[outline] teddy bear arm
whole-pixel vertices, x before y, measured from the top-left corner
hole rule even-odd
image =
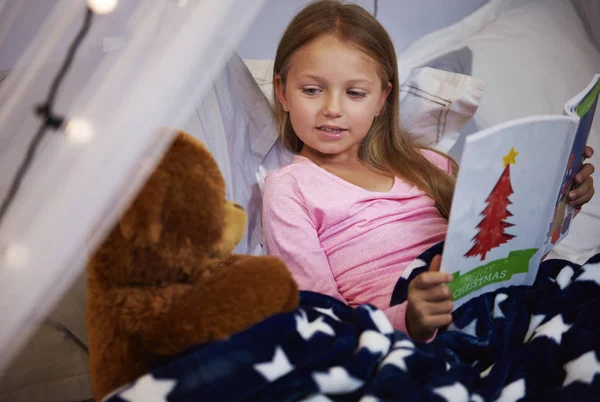
[[[129,333],[151,339],[153,334],[157,334],[157,329],[172,325],[174,320],[173,309],[185,296],[191,289],[191,286],[187,284],[174,284],[164,287],[144,286],[146,287],[122,287],[113,289],[113,299],[119,310],[119,325]]]

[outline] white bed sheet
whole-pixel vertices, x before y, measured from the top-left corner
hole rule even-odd
[[[218,163],[226,182],[227,197],[241,205],[247,211],[248,221],[246,234],[234,251],[238,253],[260,254],[262,234],[261,219],[261,196],[256,174],[260,165],[277,139],[277,133],[273,113],[268,101],[239,55],[234,54],[228,61],[224,69],[215,79],[201,102],[196,105],[196,112],[183,128],[206,144]]]

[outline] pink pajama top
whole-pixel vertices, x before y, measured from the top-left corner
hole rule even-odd
[[[332,296],[352,306],[368,303],[384,311],[394,328],[406,332],[406,302],[390,308],[390,299],[396,283],[407,266],[426,249],[445,239],[447,222],[434,206],[434,201],[421,190],[396,178],[389,192],[373,192],[354,185],[330,173],[306,158],[296,155],[291,163],[269,174],[265,181],[263,200],[263,235],[268,254],[281,258],[287,265],[300,288]],[[451,173],[450,160],[432,151],[423,150],[424,154],[435,164],[446,172]]]

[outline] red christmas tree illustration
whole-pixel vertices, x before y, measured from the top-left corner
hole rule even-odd
[[[482,262],[490,250],[499,246],[507,242],[516,236],[504,232],[505,230],[514,225],[504,220],[513,215],[506,209],[511,203],[509,197],[513,192],[510,180],[510,165],[516,163],[515,159],[518,154],[512,147],[510,151],[503,159],[505,167],[503,173],[490,194],[486,200],[487,206],[482,212],[483,220],[476,226],[479,230],[473,240],[475,244],[465,255],[465,257],[472,257],[481,256]]]

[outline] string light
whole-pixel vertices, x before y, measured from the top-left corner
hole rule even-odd
[[[74,143],[89,143],[94,136],[94,131],[92,127],[88,121],[84,119],[77,118],[73,118],[68,121],[65,127],[65,133],[70,141]]]
[[[7,267],[14,268],[21,268],[27,265],[30,259],[30,252],[28,248],[20,244],[16,243],[11,243],[7,246],[4,258]]]
[[[56,130],[60,130],[65,122],[65,118],[54,113],[54,103],[63,80],[70,68],[76,53],[83,40],[89,31],[92,24],[93,16],[92,6],[90,5],[86,10],[83,23],[78,33],[69,47],[65,58],[56,76],[51,84],[47,99],[42,103],[35,106],[34,110],[35,114],[41,118],[42,122],[28,147],[24,158],[17,170],[6,195],[0,206],[0,226],[19,189],[22,182],[35,156],[36,151],[44,136],[49,129]],[[85,125],[69,122],[71,125],[71,135],[70,139],[73,141],[88,138],[88,142],[94,132],[88,124],[89,129],[85,130]],[[97,6],[101,3],[105,7],[101,10],[109,10],[108,5],[112,4],[112,10],[116,7],[117,0],[97,0],[95,1],[89,0],[88,3],[93,3]],[[9,254],[10,258],[22,261],[22,253],[12,251]]]
[[[101,15],[109,14],[115,10],[118,4],[118,0],[88,0],[88,5],[91,10],[95,13]]]

